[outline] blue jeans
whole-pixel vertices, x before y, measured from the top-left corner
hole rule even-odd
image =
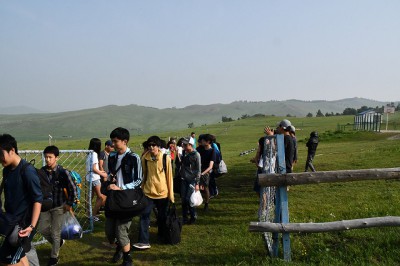
[[[182,215],[184,220],[187,220],[187,215],[189,210],[190,216],[192,218],[197,218],[196,210],[195,207],[191,207],[190,204],[190,197],[194,190],[195,184],[195,182],[189,182],[185,180],[182,180],[181,187],[181,191],[182,211]]]
[[[150,220],[150,215],[155,205],[158,211],[157,221],[158,227],[158,236],[162,238],[165,234],[165,228],[168,206],[169,201],[167,197],[163,199],[151,199],[149,204],[142,213],[140,218],[139,227],[139,243],[149,244],[150,242],[149,232]]]

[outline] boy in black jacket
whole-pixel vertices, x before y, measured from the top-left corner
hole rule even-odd
[[[308,170],[309,167],[311,171],[314,172],[316,171],[315,168],[312,163],[314,158],[319,141],[318,137],[318,133],[315,131],[314,131],[310,133],[310,138],[306,144],[306,145],[308,148],[308,153],[305,168],[305,172],[309,171]]]
[[[43,211],[43,207],[40,217],[38,227],[39,232],[49,241],[52,246],[50,258],[48,265],[49,266],[58,264],[58,257],[60,248],[64,242],[61,238],[61,230],[63,219],[63,213],[70,211],[73,204],[77,196],[77,192],[75,184],[68,170],[65,169],[60,165],[57,162],[59,158],[59,149],[55,146],[47,146],[43,152],[46,165],[39,170],[39,174],[41,178],[41,182],[47,182],[47,184],[52,190],[50,199],[45,194],[43,205],[50,205],[48,211]]]

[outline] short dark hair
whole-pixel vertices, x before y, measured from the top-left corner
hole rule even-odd
[[[120,140],[125,140],[129,141],[130,137],[130,134],[128,130],[124,128],[120,127],[116,127],[110,134],[110,137],[111,139],[116,138]]]
[[[9,134],[5,134],[7,133],[0,135],[0,149],[9,152],[14,148],[16,154],[18,154],[17,142],[15,138]]]
[[[44,149],[43,154],[54,154],[56,158],[57,157],[59,156],[59,148],[54,145],[50,145],[52,146],[48,146]]]
[[[162,139],[161,141],[160,137],[156,136],[152,136],[147,139],[147,144],[149,144],[153,143],[157,145],[158,147],[162,147]]]

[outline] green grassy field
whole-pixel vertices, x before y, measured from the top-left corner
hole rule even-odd
[[[239,157],[240,152],[256,148],[258,138],[262,136],[265,124],[275,127],[280,118],[270,116],[269,118],[247,119],[195,128],[196,133],[214,133],[221,144],[224,158],[228,166],[229,173],[217,180],[221,195],[211,200],[209,212],[205,213],[200,207],[198,211],[199,217],[197,224],[183,227],[181,244],[174,246],[161,244],[157,241],[155,225],[151,226],[151,249],[144,251],[132,251],[135,265],[287,265],[281,258],[272,259],[268,257],[260,234],[248,232],[249,222],[257,220],[258,198],[252,189],[255,176],[255,166],[248,162],[254,153]],[[400,181],[361,181],[359,182],[294,186],[290,187],[289,198],[290,222],[322,222],[391,215],[400,217]],[[319,118],[291,118],[292,123],[296,126],[299,151],[299,163],[295,167],[295,172],[303,171],[306,155],[305,141],[311,131],[316,130],[320,133],[320,142],[315,160],[317,170],[336,170],[399,167],[400,161],[400,133],[389,134],[347,131],[343,132],[336,132],[337,124],[353,123],[353,116]],[[291,234],[292,265],[400,265],[400,249],[399,228],[389,227],[330,233],[304,234]],[[60,265],[116,265],[109,262],[114,250],[105,246],[104,222],[95,223],[95,233],[85,235],[80,241],[67,241],[60,254]],[[86,148],[90,140],[71,141],[60,141],[56,144],[62,149],[79,149]],[[50,247],[46,244],[38,247],[39,256],[43,264],[47,263]],[[20,143],[20,149],[42,149],[47,143]],[[131,240],[136,243],[137,237],[138,218],[133,218]],[[133,138],[131,145],[136,151],[146,136]],[[190,129],[161,135],[166,136],[180,136],[189,135]]]

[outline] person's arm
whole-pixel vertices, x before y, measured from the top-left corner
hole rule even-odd
[[[19,231],[19,237],[21,237],[21,238],[29,236],[33,230],[36,226],[40,215],[41,209],[41,204],[40,202],[36,202],[33,204],[32,213],[31,224],[27,227]]]
[[[174,198],[173,183],[173,179],[172,168],[171,159],[168,155],[166,158],[166,172],[165,170],[167,184],[168,190],[168,197],[171,202],[174,203]]]
[[[104,170],[100,170],[97,168],[98,164],[99,163],[94,163],[92,167],[94,173],[98,174],[99,175],[103,178],[103,180],[107,179],[108,175],[107,174]]]
[[[196,185],[195,186],[195,191],[199,191],[200,187],[199,187],[201,172],[201,158],[199,153],[197,151],[196,154],[197,160],[195,160],[195,167],[192,168],[195,169],[195,175],[196,173],[195,181]]]

